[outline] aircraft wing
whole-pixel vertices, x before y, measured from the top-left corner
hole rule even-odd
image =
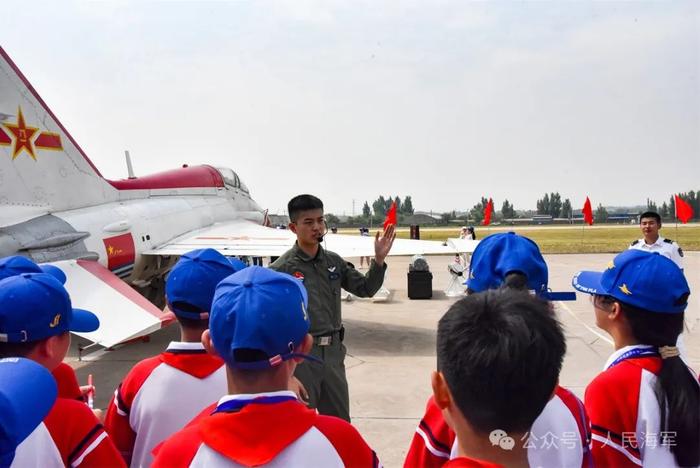
[[[295,244],[296,236],[291,231],[266,227],[244,220],[233,220],[188,233],[152,250],[143,253],[147,255],[180,255],[194,249],[212,248],[227,256],[280,256]],[[374,238],[350,235],[328,233],[325,237],[323,247],[343,257],[374,256]],[[442,242],[401,239],[396,239],[389,255],[442,254],[453,254],[458,252],[455,248]]]
[[[94,332],[76,334],[105,347],[109,347],[125,341],[152,333],[174,319],[173,315],[160,310],[102,265],[94,261],[76,260],[68,260],[51,263],[63,271],[67,278],[65,286],[70,295],[73,307],[85,309],[95,313],[100,321],[100,327]]]

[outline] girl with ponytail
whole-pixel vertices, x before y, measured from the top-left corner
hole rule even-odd
[[[591,420],[593,436],[592,452],[595,463],[600,466],[700,466],[700,384],[696,375],[682,360],[676,344],[683,327],[684,313],[690,292],[682,270],[672,260],[658,254],[629,249],[616,257],[604,272],[582,271],[573,278],[573,287],[591,295],[597,325],[612,336],[616,349],[606,363],[605,368],[586,388],[585,405]]]

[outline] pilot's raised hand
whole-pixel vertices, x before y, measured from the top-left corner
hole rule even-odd
[[[390,251],[396,237],[395,226],[394,224],[389,224],[384,230],[380,237],[380,231],[377,231],[375,238],[375,261],[379,267],[383,266],[384,260]]]

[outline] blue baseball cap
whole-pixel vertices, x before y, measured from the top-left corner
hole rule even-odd
[[[690,289],[682,270],[670,259],[657,253],[652,253],[634,249],[625,251],[619,254],[611,261],[603,272],[585,271],[578,272],[572,279],[572,285],[578,290],[587,294],[611,296],[624,303],[650,312],[674,314],[683,312],[686,308]]]
[[[67,278],[64,272],[59,268],[50,264],[37,264],[28,258],[20,255],[15,255],[0,259],[0,280],[23,273],[47,273],[55,277],[61,284],[65,284]]]
[[[70,297],[62,284],[51,275],[44,273],[24,273],[0,280],[0,342],[23,342],[40,340],[69,331],[78,332],[91,332],[99,328],[99,319],[91,312],[80,309],[72,308]]]
[[[548,267],[536,243],[525,237],[512,232],[493,234],[485,238],[476,246],[471,258],[469,276],[465,284],[472,290],[476,292],[499,288],[504,282],[507,275],[511,273],[521,273],[526,277],[528,289],[543,299],[560,301],[569,300],[575,300],[575,292],[549,292],[548,287]]]
[[[4,467],[12,464],[17,446],[32,433],[48,414],[57,397],[57,384],[50,372],[43,366],[29,359],[23,358],[5,358],[0,360],[0,466]]]
[[[309,329],[309,319],[306,309],[308,305],[308,296],[302,282],[288,274],[257,266],[252,266],[226,278],[217,286],[210,318],[210,332],[212,341],[217,352],[231,367],[243,369],[263,369],[273,367],[293,357],[316,358],[293,352],[302,343]]]
[[[238,258],[233,257],[227,258],[237,271],[239,271],[245,268],[247,268],[248,265]]]
[[[229,260],[229,259],[212,248],[194,250],[183,254],[168,276],[166,284],[166,296],[169,308],[176,316],[197,320],[204,320],[208,318],[217,284],[225,278],[239,270]],[[197,308],[200,312],[182,309],[177,307],[179,302],[187,303]]]

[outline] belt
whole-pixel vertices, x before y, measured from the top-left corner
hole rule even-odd
[[[344,341],[344,334],[345,330],[342,326],[340,329],[327,334],[313,336],[313,341],[314,345],[319,346],[329,346],[335,343]]]

